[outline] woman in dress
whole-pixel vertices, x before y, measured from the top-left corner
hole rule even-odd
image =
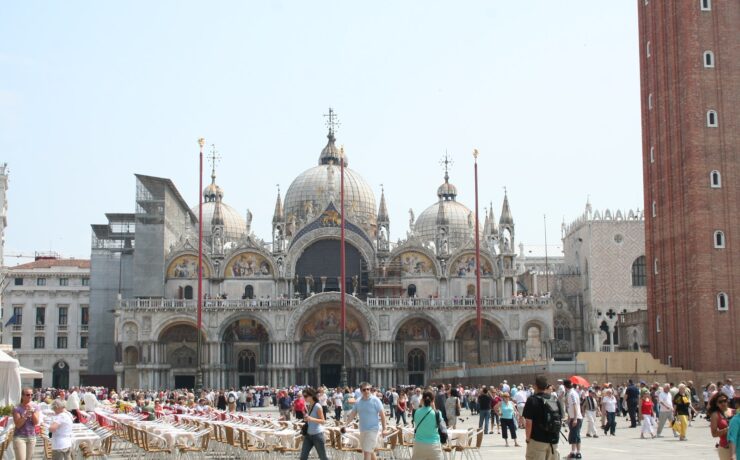
[[[732,455],[727,436],[729,429],[729,423],[728,419],[732,416],[732,411],[729,407],[729,400],[727,396],[720,392],[716,392],[710,399],[707,406],[707,415],[710,421],[710,428],[712,436],[720,439],[716,446],[718,450],[718,456],[720,460],[730,460]]]
[[[317,391],[312,388],[304,388],[303,393],[307,409],[304,421],[308,426],[307,432],[304,436],[300,460],[307,460],[312,449],[315,448],[317,454],[321,460],[328,460],[326,452],[323,426],[326,422],[322,407],[318,400]]]
[[[447,420],[449,428],[455,429],[458,417],[461,409],[461,405],[458,390],[454,387],[450,392],[450,397],[447,398],[445,402],[445,409],[447,416]]]

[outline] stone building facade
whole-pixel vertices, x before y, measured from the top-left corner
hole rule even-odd
[[[717,337],[736,338],[740,332],[740,316],[735,309],[740,291],[740,251],[737,246],[740,226],[740,155],[740,117],[740,76],[739,51],[740,5],[737,1],[705,0],[678,2],[642,1],[638,1],[642,115],[644,190],[646,216],[646,254],[648,270],[648,297],[651,351],[664,363],[701,372],[740,370],[740,340],[717,340]]]
[[[35,386],[66,388],[84,383],[87,367],[89,319],[89,292],[90,260],[62,259],[52,256],[37,256],[35,261],[8,268],[3,285],[3,323],[2,341],[6,344],[11,344],[16,357],[22,366],[37,370],[43,374],[43,378],[34,382]]]
[[[336,146],[332,130],[316,164],[294,179],[283,198],[278,190],[272,224],[273,232],[266,242],[251,232],[251,213],[242,216],[224,203],[224,191],[216,182],[215,170],[204,192],[204,305],[202,330],[204,385],[221,387],[254,384],[339,384],[341,359],[339,254],[340,238],[340,161],[345,162],[346,256],[347,337],[346,360],[350,385],[366,379],[380,385],[427,383],[436,367],[478,363],[475,294],[474,214],[460,201],[447,173],[432,202],[417,218],[411,210],[406,237],[392,242],[385,194],[381,191],[379,202],[360,174],[349,168],[347,155]],[[136,213],[106,215],[109,223],[93,226],[92,263],[92,315],[105,327],[91,336],[91,373],[102,379],[115,374],[117,387],[192,387],[196,374],[197,222],[198,206],[190,209],[170,180],[137,174]],[[481,226],[482,363],[549,359],[552,355],[553,305],[548,298],[523,303],[516,295],[520,270],[515,249],[515,226],[508,197],[504,198],[498,222],[487,208]]]

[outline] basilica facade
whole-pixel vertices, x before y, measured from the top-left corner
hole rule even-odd
[[[391,243],[385,192],[378,199],[359,173],[351,169],[346,154],[336,146],[332,130],[315,164],[293,180],[283,198],[278,190],[272,222],[272,234],[263,239],[251,232],[251,213],[244,216],[226,204],[224,190],[217,184],[215,169],[203,195],[203,329],[196,331],[198,244],[198,206],[190,207],[169,179],[136,174],[136,213],[106,214],[107,224],[93,225],[91,285],[91,318],[99,325],[90,338],[89,374],[115,376],[117,387],[173,388],[194,386],[197,367],[196,344],[201,333],[204,385],[216,387],[302,384],[335,386],[339,383],[342,357],[340,321],[340,290],[345,289],[347,310],[345,355],[349,384],[367,380],[379,385],[430,383],[435,369],[464,365],[551,359],[553,351],[553,304],[547,296],[523,301],[516,296],[523,267],[517,260],[514,219],[506,196],[498,221],[489,207],[479,229],[482,318],[482,346],[478,357],[476,318],[476,271],[474,213],[461,202],[447,172],[436,191],[430,186],[430,205],[416,217],[411,211],[405,238]],[[340,282],[340,162],[344,162],[345,186],[346,283]]]

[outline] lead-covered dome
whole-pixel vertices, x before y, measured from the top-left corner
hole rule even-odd
[[[218,216],[222,222],[218,223],[223,225],[224,235],[224,239],[233,241],[240,239],[246,234],[246,219],[236,210],[222,201],[224,194],[223,189],[217,185],[215,179],[215,167],[211,174],[212,181],[203,191],[204,201],[202,205],[203,238],[205,239],[211,236],[213,219],[214,215],[218,206]],[[194,214],[198,217],[198,205],[191,209]]]
[[[322,151],[319,158],[319,165],[305,171],[293,180],[286,193],[284,203],[284,215],[287,222],[294,220],[298,228],[304,225],[325,210],[329,202],[333,201],[336,208],[340,208],[340,193],[341,169],[339,165],[340,158],[344,160],[345,186],[345,207],[348,219],[365,230],[369,236],[374,237],[377,225],[376,205],[373,191],[363,178],[356,172],[347,167],[348,161],[342,150],[336,147],[334,135],[330,132],[328,136],[328,142]]]
[[[438,201],[430,206],[421,213],[414,224],[414,231],[417,236],[424,241],[436,242],[437,238],[438,227],[443,225],[449,229],[447,238],[451,249],[458,248],[468,240],[473,238],[474,228],[474,213],[464,205],[456,201],[457,191],[456,187],[449,182],[449,175],[445,172],[445,181],[437,190]]]

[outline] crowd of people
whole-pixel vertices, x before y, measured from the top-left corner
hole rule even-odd
[[[80,421],[80,410],[91,411],[103,401],[154,420],[165,410],[205,413],[214,410],[230,412],[249,412],[255,408],[277,406],[281,420],[300,419],[305,426],[302,458],[307,458],[311,450],[315,450],[321,459],[327,458],[322,426],[332,417],[338,425],[358,420],[361,449],[366,460],[374,459],[377,437],[392,426],[414,428],[414,459],[441,459],[447,430],[454,429],[467,417],[477,417],[477,427],[487,435],[500,434],[505,446],[526,446],[525,459],[557,459],[557,449],[561,437],[566,438],[571,450],[566,458],[582,458],[581,430],[585,430],[585,437],[617,436],[617,417],[624,417],[631,428],[639,428],[641,438],[650,439],[664,436],[666,426],[679,441],[687,440],[687,429],[697,417],[706,418],[713,437],[718,439],[716,447],[720,460],[738,459],[736,450],[740,441],[740,417],[733,417],[735,408],[740,407],[740,391],[736,391],[731,380],[709,384],[698,390],[692,382],[662,384],[630,381],[619,385],[594,383],[565,379],[551,383],[541,375],[531,384],[509,384],[505,379],[497,386],[436,385],[425,388],[402,386],[385,389],[363,383],[355,388],[315,388],[296,386],[280,389],[264,387],[209,389],[196,392],[189,390],[107,390],[101,387],[73,388],[69,390],[41,389],[23,389],[20,402],[12,411],[15,432],[13,443],[16,460],[31,460],[39,425],[52,432],[52,447],[57,459],[69,458],[69,446],[65,440],[72,424]],[[41,417],[39,408],[42,403],[53,416]]]

